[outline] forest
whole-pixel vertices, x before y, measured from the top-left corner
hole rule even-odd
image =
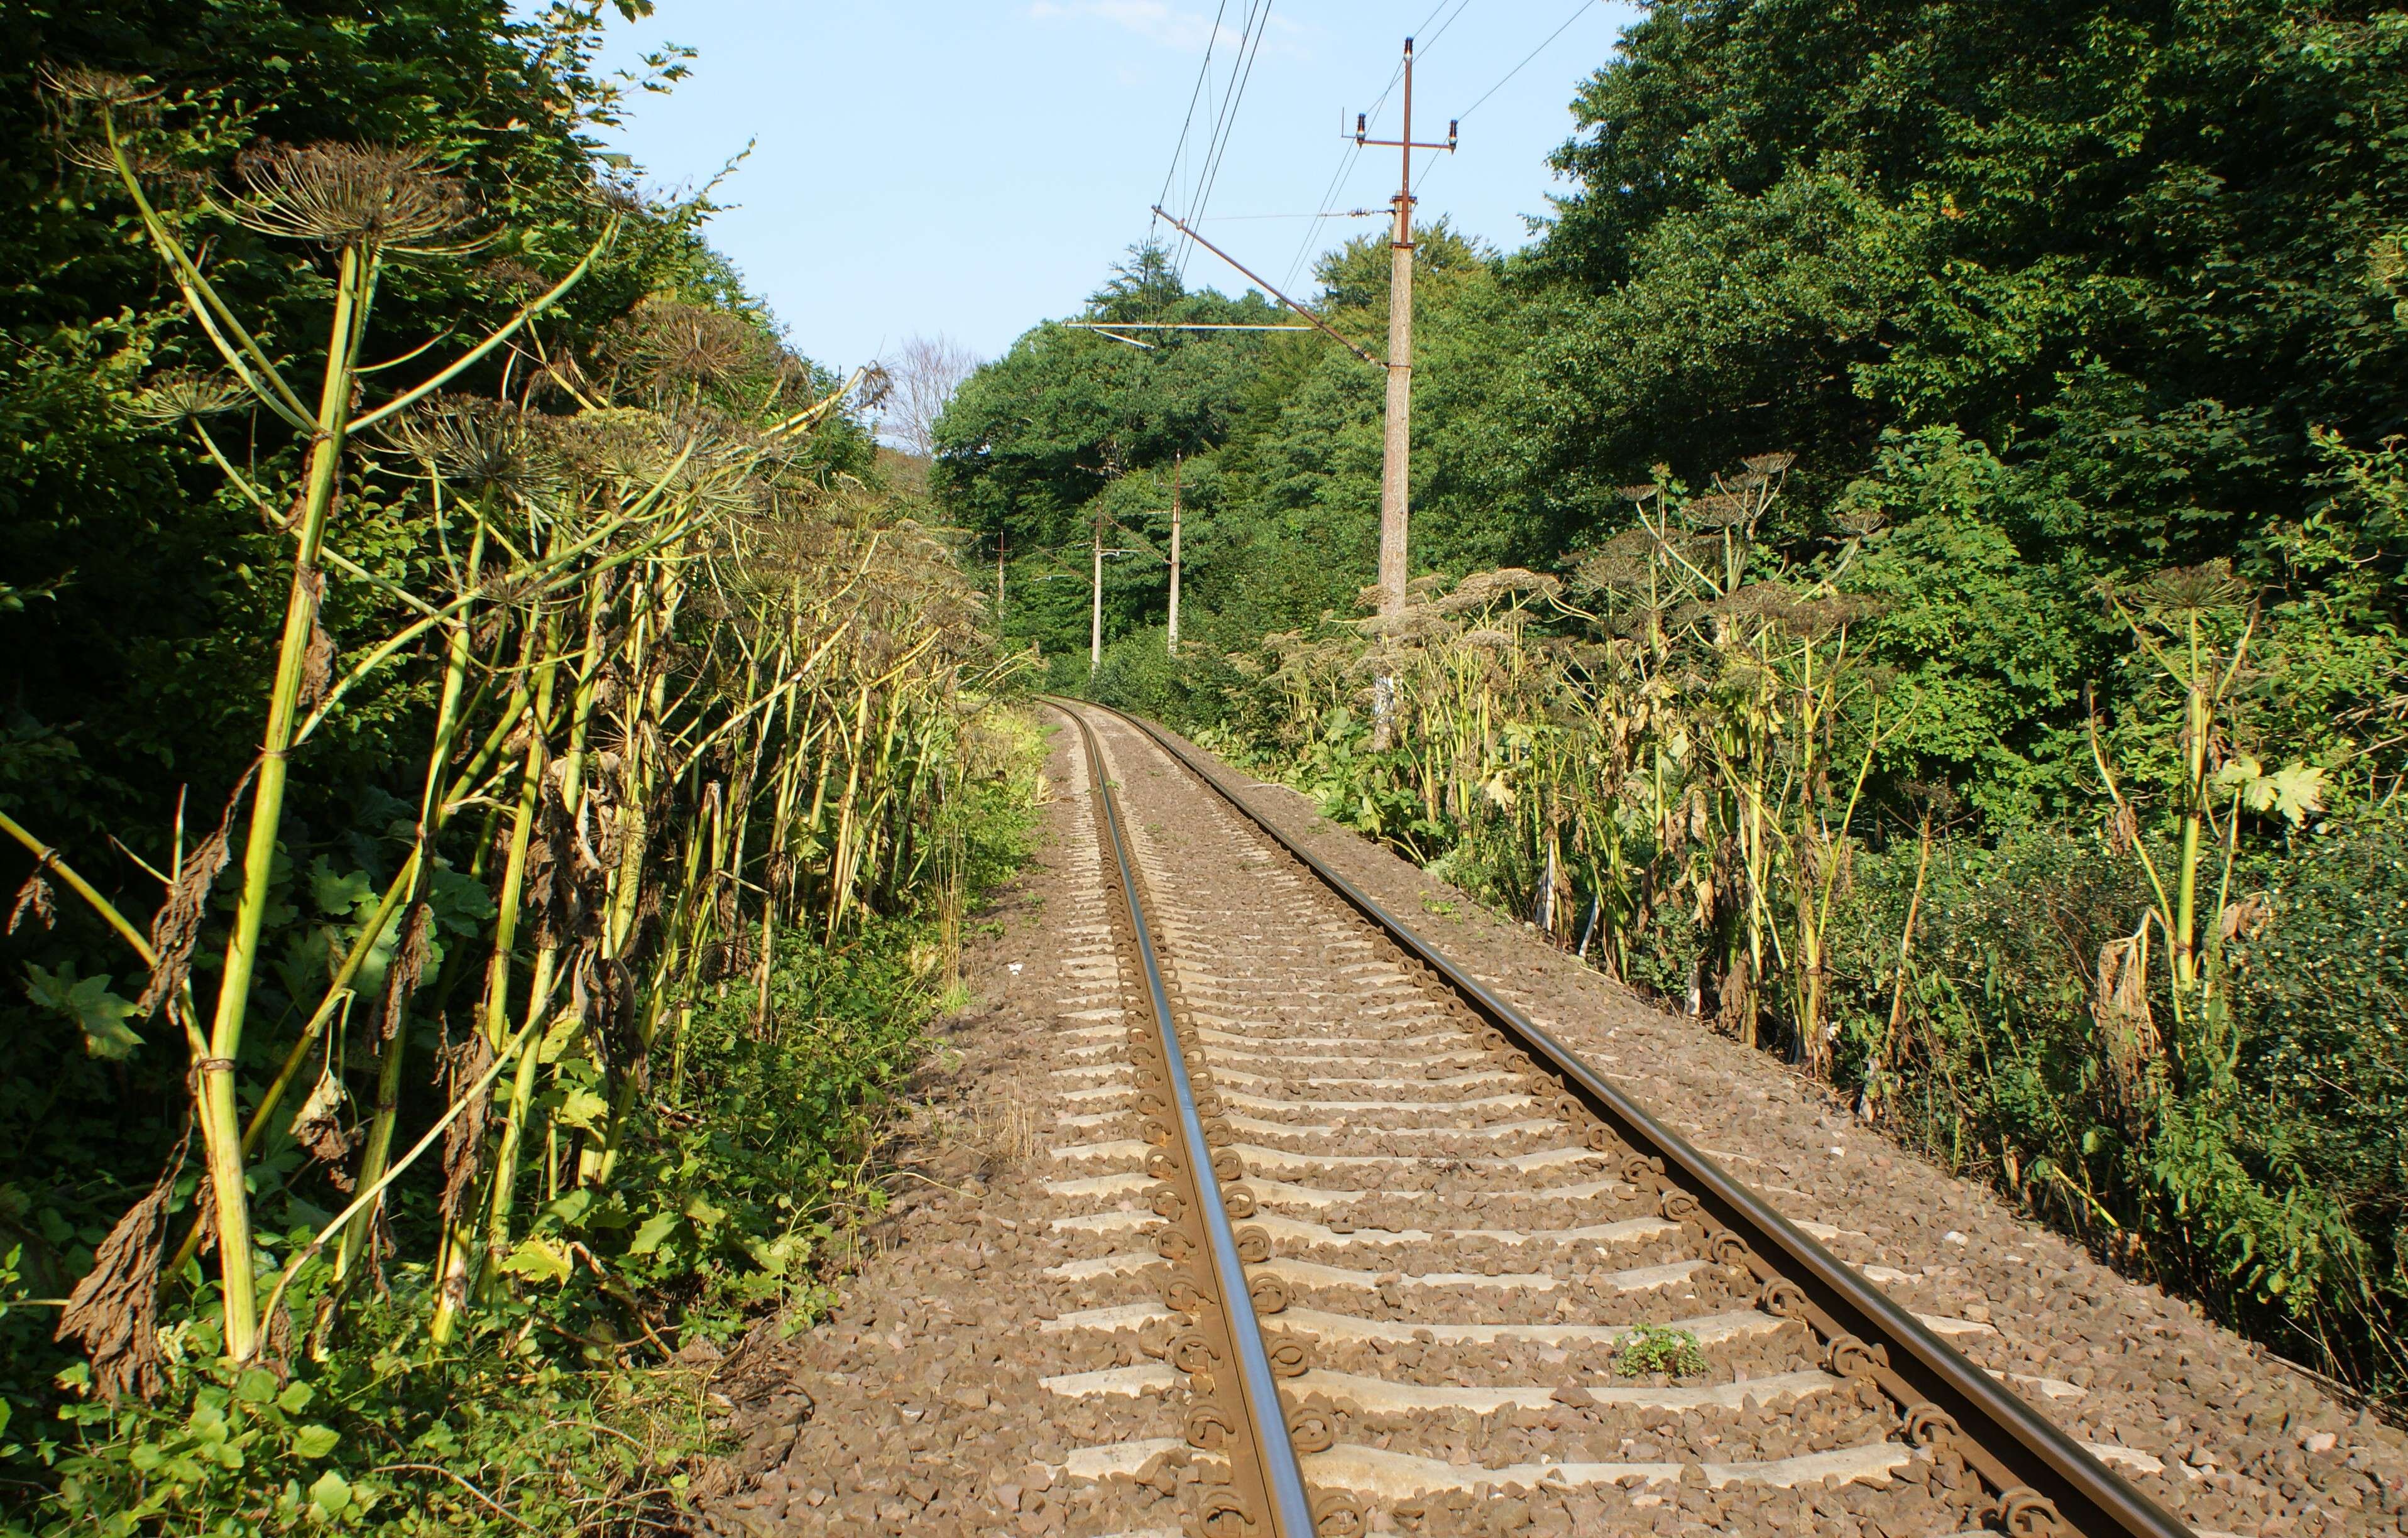
[[[648,195],[598,136],[685,63],[664,51],[630,79],[597,64],[604,31],[649,7],[450,0],[10,4],[0,114],[7,217],[0,221],[0,869],[9,894],[0,1078],[0,1532],[650,1531],[684,1520],[723,1423],[701,1388],[724,1346],[771,1315],[811,1320],[883,1190],[867,1175],[927,1020],[959,993],[958,955],[980,892],[1015,863],[1032,808],[1034,734],[1009,704],[1026,663],[996,648],[958,539],[895,487],[867,421],[887,380],[873,367],[839,377],[802,354],[701,235],[710,198]]]
[[[2408,1389],[2408,643],[2401,635],[2408,471],[2408,13],[2377,4],[2188,0],[2132,5],[1656,0],[1572,99],[1555,199],[1526,248],[1505,254],[1459,236],[1433,204],[1417,226],[1411,604],[1373,614],[1383,375],[1321,335],[1149,332],[1150,351],[1049,322],[968,379],[939,424],[933,483],[946,515],[978,538],[1006,640],[1041,655],[1050,684],[1155,715],[1271,776],[1671,1009],[1787,1061],[1843,1106],[2312,1369],[2391,1405]],[[1277,306],[1212,287],[1209,258],[1157,240],[1131,249],[1076,320],[1259,321]],[[1376,356],[1387,329],[1384,234],[1322,258],[1314,314]],[[1183,513],[1180,648],[1166,635],[1172,496]],[[1377,679],[1397,689],[1391,742],[1374,719]],[[1089,657],[1090,599],[1101,602],[1107,646]]]

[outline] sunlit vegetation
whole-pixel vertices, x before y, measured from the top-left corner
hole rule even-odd
[[[1030,795],[1028,733],[994,703],[1022,664],[995,651],[958,543],[880,487],[858,414],[877,377],[835,377],[792,351],[693,233],[701,206],[662,206],[604,181],[572,128],[612,100],[584,74],[595,18],[567,8],[533,23],[483,16],[453,46],[514,69],[501,98],[554,121],[552,158],[523,184],[452,144],[269,140],[214,92],[63,61],[39,78],[62,194],[150,308],[49,346],[98,376],[63,403],[15,375],[8,409],[54,419],[50,463],[23,465],[6,605],[28,634],[0,790],[16,888],[0,1218],[0,1447],[11,1507],[40,1531],[266,1531],[317,1525],[619,1532],[658,1526],[710,1437],[696,1376],[675,1363],[767,1307],[817,1308],[856,1219],[877,1205],[878,1104],[916,1061],[919,1028],[956,983],[966,914],[1016,854]],[[81,676],[124,667],[107,737],[50,711],[77,693],[78,626],[104,634]],[[108,613],[148,582],[205,588],[204,614]],[[64,466],[121,501],[95,509],[55,498]],[[156,525],[160,546],[95,547],[132,520]]]

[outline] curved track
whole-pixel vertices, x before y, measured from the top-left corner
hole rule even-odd
[[[1059,1329],[1154,1329],[1149,1347],[1185,1381],[1184,1433],[1080,1447],[1062,1465],[1075,1478],[1133,1474],[1181,1442],[1190,1450],[1185,1520],[1209,1534],[1487,1531],[1501,1489],[1560,1504],[1574,1531],[1647,1531],[1670,1509],[1716,1531],[1789,1531],[1823,1500],[1895,1536],[1973,1531],[2178,1538],[2188,1531],[1557,1042],[1230,792],[1180,745],[1148,724],[1097,705],[1054,702],[1082,734],[1115,947],[1151,1018],[1126,1024],[1127,1085],[1099,1084],[1096,1129],[1140,1133],[1058,1150],[1069,1160],[1135,1158],[1144,1172],[1056,1181],[1064,1197],[1145,1194],[1157,1222],[1140,1271],[1159,1301],[1066,1312]],[[1173,834],[1131,813],[1114,781],[1165,776],[1198,779],[1217,795],[1206,822]],[[1048,1379],[1050,1391],[1075,1399],[1122,1393],[1133,1367]]]

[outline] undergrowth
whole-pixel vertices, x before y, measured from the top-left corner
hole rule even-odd
[[[289,1339],[282,1360],[240,1367],[223,1358],[214,1318],[198,1315],[165,1330],[165,1382],[151,1400],[94,1393],[87,1366],[46,1339],[50,1310],[31,1305],[20,1245],[0,1264],[0,1347],[12,1379],[0,1402],[0,1538],[93,1532],[246,1534],[329,1530],[404,1536],[514,1531],[628,1535],[678,1527],[689,1484],[720,1444],[705,1388],[717,1346],[771,1312],[808,1327],[833,1303],[856,1230],[884,1208],[877,1159],[896,1094],[920,1057],[925,1025],[960,992],[946,935],[963,918],[932,901],[867,921],[831,946],[799,930],[780,936],[767,1030],[755,1029],[751,990],[726,988],[695,1013],[683,1061],[654,1065],[679,1081],[627,1185],[657,1197],[634,1234],[624,1203],[572,1191],[540,1209],[511,1273],[527,1285],[497,1298],[449,1349],[423,1340],[425,1266],[389,1266],[389,1293],[354,1308],[329,1340]],[[965,886],[974,901],[1019,866],[1034,828],[1042,737],[1026,717],[990,709],[980,730],[986,764],[960,803]]]

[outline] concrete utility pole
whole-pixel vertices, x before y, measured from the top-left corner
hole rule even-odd
[[[996,617],[999,629],[1005,615],[1005,534],[998,529],[996,584]]]
[[[1101,600],[1101,581],[1103,556],[1102,537],[1105,517],[1099,506],[1093,526],[1093,571],[1091,582],[1092,604],[1091,634],[1091,678],[1099,672],[1103,633],[1103,613]]]
[[[1400,151],[1400,185],[1393,203],[1395,221],[1392,248],[1391,292],[1378,574],[1381,615],[1391,618],[1403,610],[1408,576],[1413,253],[1411,155],[1414,149],[1455,150],[1457,143],[1457,122],[1450,121],[1449,139],[1441,143],[1412,141],[1413,42],[1408,36],[1403,49],[1403,126],[1398,141],[1369,138],[1367,114],[1357,114],[1354,140],[1358,146],[1397,147]],[[1375,748],[1387,748],[1393,733],[1394,679],[1383,674],[1375,683]]]
[[[1181,472],[1183,455],[1175,452],[1171,506],[1168,612],[1167,648],[1171,657],[1177,657],[1179,645],[1179,620],[1181,588]]]

